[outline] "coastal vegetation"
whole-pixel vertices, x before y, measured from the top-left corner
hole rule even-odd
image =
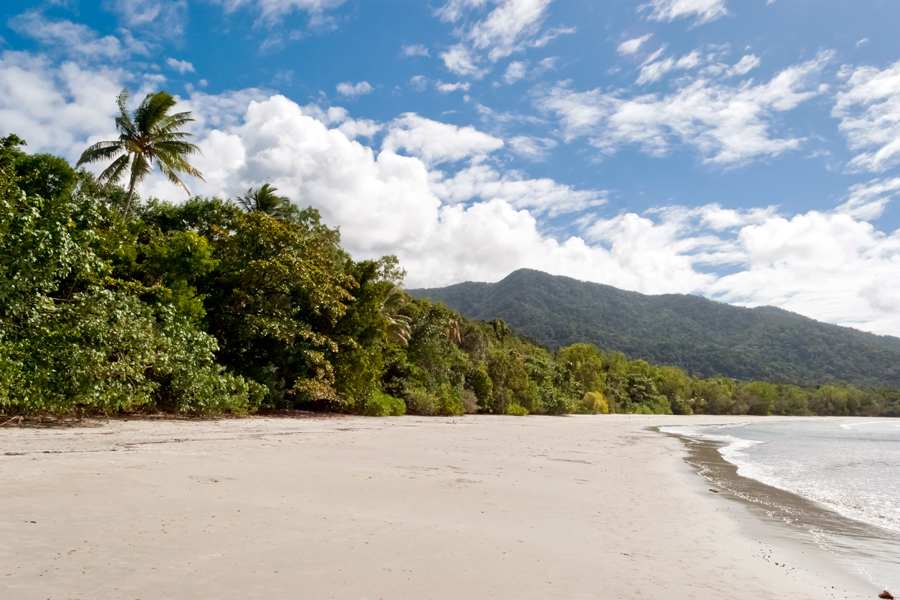
[[[339,230],[326,226],[314,208],[299,209],[268,184],[237,199],[192,197],[182,202],[139,198],[134,188],[155,162],[169,179],[181,183],[176,173],[200,174],[184,160],[194,149],[179,132],[190,113],[170,115],[171,96],[149,95],[132,115],[120,96],[122,140],[92,146],[80,162],[103,156],[116,159],[99,178],[53,155],[26,153],[24,141],[13,135],[0,139],[0,415],[109,415],[124,411],[159,411],[188,414],[246,414],[261,410],[306,409],[375,415],[546,414],[586,413],[900,415],[900,393],[896,389],[835,384],[803,387],[717,376],[701,379],[672,366],[658,366],[583,342],[550,351],[514,333],[503,320],[475,321],[438,302],[409,296],[400,288],[405,274],[395,257],[356,261],[341,247]],[[130,170],[127,189],[116,184]],[[140,149],[127,137],[134,133],[141,141]]]

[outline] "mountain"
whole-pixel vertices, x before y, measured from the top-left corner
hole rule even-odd
[[[522,268],[496,283],[467,282],[442,288],[409,290],[410,295],[440,301],[470,318],[482,320],[503,319],[516,331],[552,348],[585,342],[609,351],[623,351],[630,359],[640,358],[652,363],[676,366],[700,378],[722,375],[742,380],[761,380],[808,385],[841,382],[865,385],[900,386],[900,338],[876,335],[850,328],[827,324],[774,307],[744,308],[717,302],[699,296],[675,294],[647,295]]]

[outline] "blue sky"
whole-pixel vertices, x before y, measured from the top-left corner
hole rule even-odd
[[[98,2],[49,0],[5,4],[0,33],[0,130],[25,137],[31,150],[55,152],[75,161],[89,142],[114,137],[115,96],[126,84],[138,95],[166,88],[198,117],[193,127],[204,155],[195,161],[207,180],[188,182],[193,194],[232,196],[269,181],[300,204],[319,207],[328,223],[341,227],[345,246],[358,257],[397,254],[408,271],[408,286],[437,286],[467,280],[496,281],[518,267],[529,267],[648,293],[694,293],[742,305],[775,305],[816,318],[886,334],[900,335],[900,213],[895,196],[900,190],[900,6],[896,2],[807,0],[605,0],[442,0],[437,2],[333,0],[130,0]],[[186,194],[154,176],[141,192],[181,202]]]

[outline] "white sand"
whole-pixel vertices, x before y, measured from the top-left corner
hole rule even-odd
[[[764,538],[766,525],[750,516],[740,501],[708,491],[709,485],[684,463],[681,441],[646,429],[650,425],[728,421],[721,417],[466,417],[454,419],[410,418],[250,419],[194,422],[130,420],[59,429],[7,428],[0,430],[0,599],[72,599],[328,598],[357,599],[746,598],[872,598],[844,591],[854,585],[812,550]]]

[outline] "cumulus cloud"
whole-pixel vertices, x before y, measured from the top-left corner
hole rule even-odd
[[[620,55],[626,56],[636,54],[644,43],[652,37],[652,34],[647,34],[637,38],[630,39],[622,43],[618,46],[617,51]]]
[[[112,35],[101,37],[92,29],[84,25],[66,20],[49,20],[40,10],[31,10],[9,19],[8,25],[21,36],[30,38],[44,45],[61,50],[67,57],[92,60],[115,61],[126,60],[134,54],[149,55],[149,46],[136,40],[126,31],[121,31],[122,39]]]
[[[461,170],[451,177],[445,177],[441,174],[433,174],[431,187],[442,201],[452,204],[468,202],[476,199],[484,201],[501,200],[515,209],[529,209],[533,215],[546,214],[551,217],[580,211],[606,203],[606,193],[589,190],[578,190],[548,178],[532,179],[521,173],[514,171],[501,173],[487,164],[475,164]]]
[[[725,0],[653,0],[649,3],[641,6],[639,10],[650,10],[649,19],[659,21],[672,21],[679,18],[694,17],[696,24],[703,24],[717,19],[728,14],[725,4]]]
[[[401,55],[405,57],[413,57],[417,56],[430,57],[430,52],[426,46],[419,44],[414,45],[407,45],[403,46],[401,51]]]
[[[483,158],[504,145],[504,141],[482,132],[470,126],[461,127],[428,119],[412,113],[407,113],[391,123],[382,144],[382,149],[394,152],[401,150],[422,160],[425,164],[430,165],[473,158]]]
[[[436,12],[443,21],[455,22],[462,20],[474,10],[479,10],[490,4],[495,6],[484,18],[457,27],[454,33],[461,38],[460,42],[441,54],[447,69],[459,75],[481,78],[490,68],[480,66],[483,60],[493,63],[514,53],[523,51],[528,48],[542,47],[560,35],[573,33],[575,28],[558,28],[541,31],[551,0],[450,0]]]
[[[42,56],[23,52],[5,52],[0,57],[0,131],[15,133],[28,142],[30,150],[56,153],[74,162],[90,142],[115,136],[113,117],[117,112],[115,98],[123,87],[133,79],[124,69],[107,67],[91,69],[69,62],[57,65]]]
[[[174,70],[178,71],[180,74],[184,74],[188,72],[195,73],[195,69],[193,65],[189,62],[184,60],[178,60],[170,57],[165,60],[167,65]]]
[[[366,81],[362,81],[355,84],[348,82],[339,83],[336,87],[337,92],[345,96],[351,96],[365,95],[371,93],[373,90],[372,86]]]
[[[441,93],[445,94],[456,91],[468,91],[470,84],[467,82],[445,83],[439,80],[435,84],[435,88]]]
[[[600,89],[583,92],[573,91],[565,81],[537,98],[538,108],[559,118],[565,140],[570,141],[583,136],[604,155],[612,155],[622,146],[635,145],[648,154],[661,157],[668,152],[674,140],[695,147],[706,162],[724,165],[741,164],[756,158],[775,156],[799,147],[803,138],[779,138],[772,135],[770,120],[777,113],[791,110],[822,91],[815,83],[816,77],[833,55],[826,51],[810,61],[783,70],[767,82],[731,86],[702,77],[689,81],[674,93],[662,96],[653,94],[623,99],[621,92],[605,92]]]
[[[837,95],[832,116],[841,120],[839,128],[846,135],[850,149],[859,153],[848,163],[848,170],[859,172],[882,172],[900,163],[900,61],[882,70],[868,65],[841,71],[846,83]]]

